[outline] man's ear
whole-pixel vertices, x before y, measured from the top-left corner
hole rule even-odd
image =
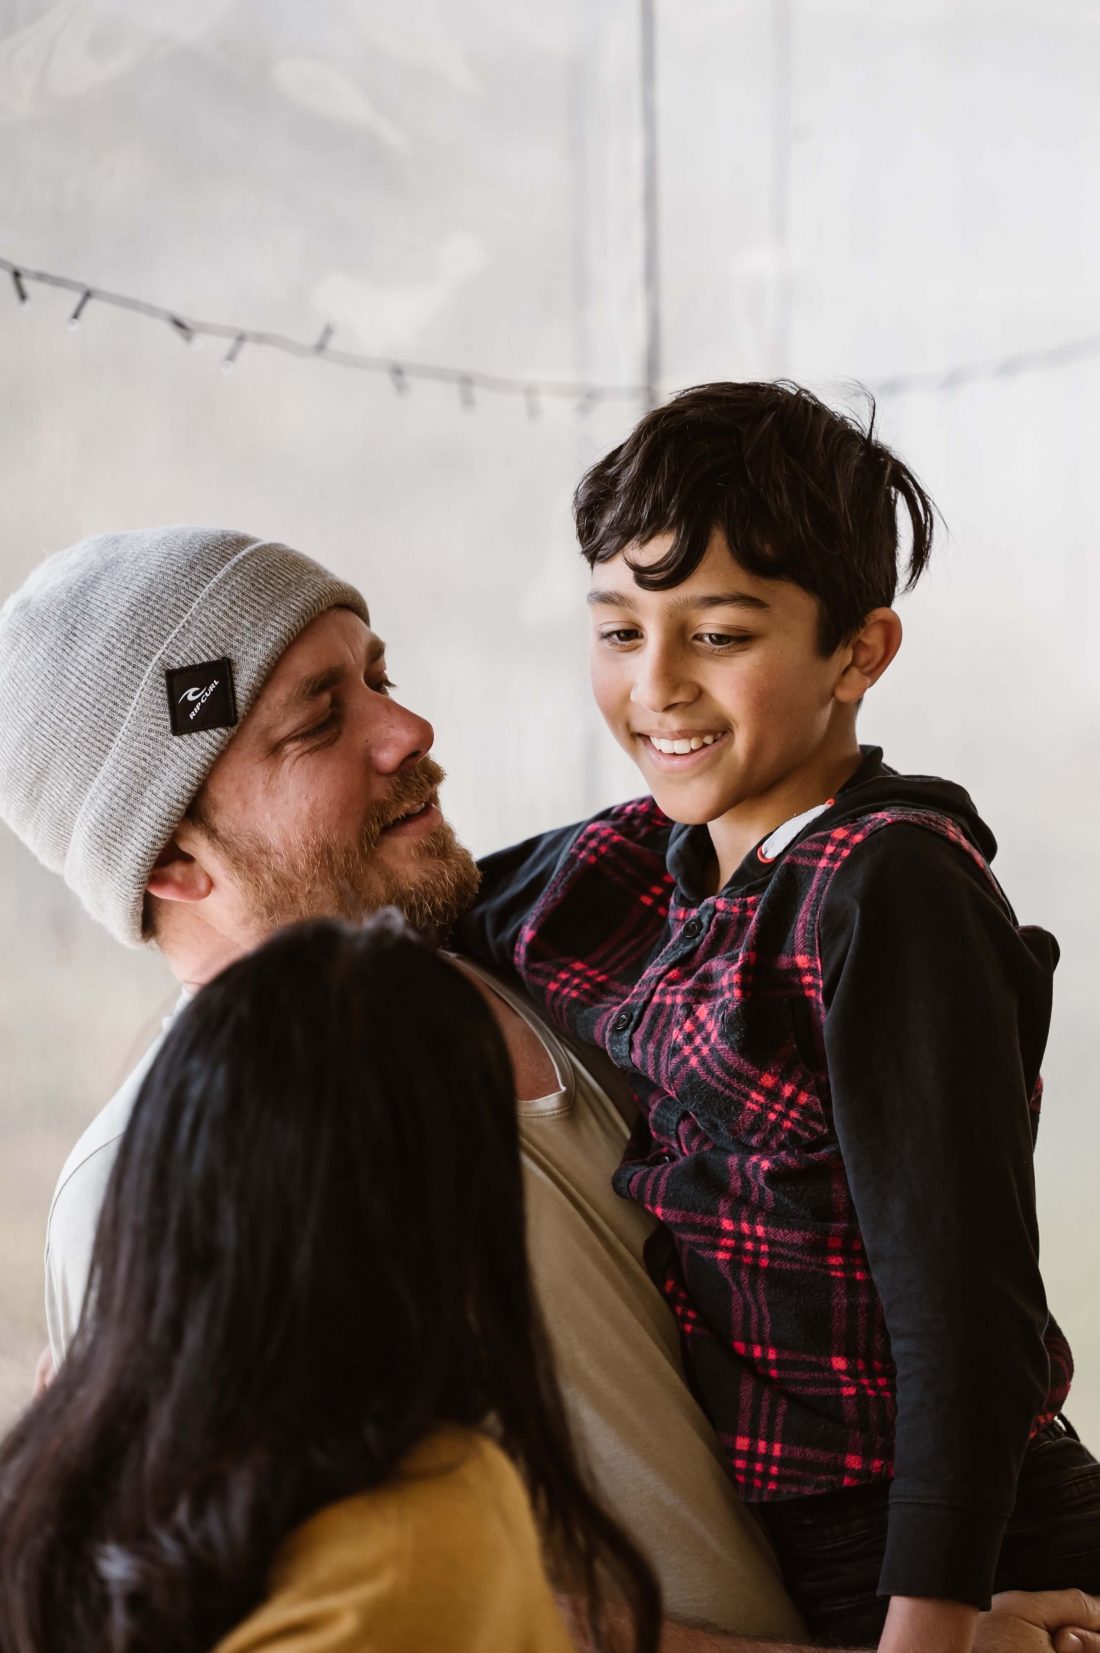
[[[165,901],[198,902],[209,896],[214,886],[210,874],[197,859],[182,848],[174,835],[158,856],[146,885],[147,893]]]
[[[834,688],[834,697],[843,704],[857,704],[885,671],[897,654],[902,642],[902,622],[894,610],[884,607],[871,611],[858,631],[847,644],[848,659]]]

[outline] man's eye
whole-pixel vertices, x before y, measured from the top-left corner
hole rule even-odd
[[[396,683],[390,679],[388,675],[384,674],[382,676],[369,681],[369,686],[378,693],[386,694],[397,687]]]
[[[338,715],[333,711],[327,718],[320,723],[304,731],[293,739],[299,742],[308,742],[334,730],[339,722]]]

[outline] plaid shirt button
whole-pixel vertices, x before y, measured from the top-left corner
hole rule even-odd
[[[614,1018],[613,1027],[615,1031],[624,1031],[630,1026],[632,1018],[629,1011],[623,1010]]]
[[[682,933],[686,939],[694,939],[700,935],[704,928],[703,921],[697,918],[693,918],[684,925]]]

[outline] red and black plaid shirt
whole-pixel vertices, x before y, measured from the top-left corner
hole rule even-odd
[[[1031,1159],[1041,1088],[1039,1068],[1049,1020],[1053,943],[1042,931],[1019,929],[975,841],[988,831],[968,818],[958,788],[895,778],[872,749],[848,789],[769,866],[752,855],[719,895],[701,894],[709,844],[704,829],[674,828],[649,798],[617,807],[586,824],[487,858],[481,902],[460,933],[460,945],[513,968],[553,1021],[633,1072],[642,1116],[615,1185],[661,1221],[646,1258],[680,1325],[691,1379],[718,1432],[740,1491],[751,1501],[807,1495],[895,1476],[894,1503],[910,1505],[909,1532],[893,1548],[957,1551],[981,1528],[975,1563],[995,1556],[1029,1434],[1059,1410],[1069,1387],[1070,1353],[1047,1311],[1038,1269]]]

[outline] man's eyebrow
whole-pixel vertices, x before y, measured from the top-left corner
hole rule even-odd
[[[672,608],[681,612],[697,609],[710,609],[724,607],[739,607],[757,611],[769,611],[771,606],[766,600],[746,592],[731,591],[727,592],[697,595],[687,594],[672,599]],[[614,606],[633,612],[637,607],[636,599],[627,594],[608,590],[594,589],[588,593],[587,602],[595,606]]]
[[[282,702],[279,709],[279,716],[285,716],[303,708],[314,700],[329,692],[343,680],[345,673],[343,666],[335,666],[301,680]]]
[[[310,703],[337,688],[346,676],[346,668],[342,665],[335,665],[301,680],[280,704],[277,716],[282,718],[302,709]],[[372,635],[367,650],[367,666],[372,665],[384,655],[386,645],[381,638]]]

